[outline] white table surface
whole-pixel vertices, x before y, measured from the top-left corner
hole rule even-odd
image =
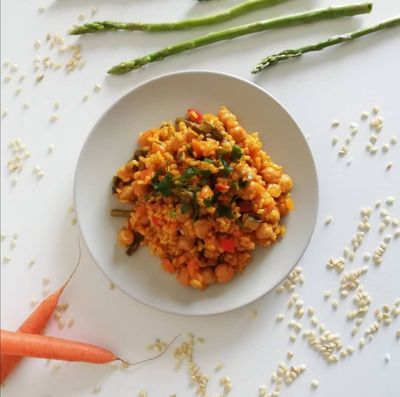
[[[137,303],[116,289],[110,291],[108,281],[83,249],[82,264],[61,300],[70,304],[64,319],[75,318],[75,326],[61,330],[52,321],[46,334],[92,342],[110,348],[133,361],[149,356],[146,346],[156,338],[169,340],[178,333],[192,332],[207,342],[196,346],[195,361],[210,378],[209,395],[222,392],[218,382],[224,374],[232,378],[231,396],[258,396],[258,385],[266,384],[271,391],[270,375],[289,349],[294,352],[293,364],[307,364],[307,370],[290,386],[282,390],[282,396],[397,396],[400,388],[400,343],[394,336],[400,325],[399,318],[380,330],[361,352],[356,345],[363,332],[373,321],[373,310],[400,297],[400,239],[391,241],[380,267],[369,264],[370,270],[362,279],[362,284],[372,297],[371,307],[356,337],[351,337],[351,326],[344,317],[352,306],[351,297],[341,301],[336,312],[322,296],[329,288],[337,298],[340,277],[325,267],[328,257],[340,257],[356,231],[361,206],[373,206],[375,200],[395,195],[400,201],[400,143],[391,146],[388,152],[369,155],[364,149],[371,131],[360,119],[361,112],[378,105],[385,124],[377,143],[380,148],[393,135],[400,136],[399,118],[400,106],[400,29],[383,32],[359,41],[277,66],[254,77],[249,72],[252,66],[266,54],[314,41],[338,33],[343,33],[400,13],[400,4],[397,0],[375,1],[373,12],[369,15],[270,32],[219,44],[174,57],[121,77],[106,77],[105,70],[114,64],[208,30],[148,34],[134,33],[91,35],[83,38],[67,37],[67,43],[80,42],[87,66],[66,76],[63,70],[47,72],[42,82],[34,83],[33,62],[34,55],[50,54],[44,45],[34,50],[34,39],[43,40],[47,32],[64,34],[82,12],[89,19],[91,6],[99,7],[95,18],[158,21],[205,14],[240,2],[227,0],[201,4],[190,0],[95,1],[59,0],[29,1],[15,0],[2,3],[2,63],[7,59],[19,65],[19,70],[9,83],[2,82],[2,110],[9,112],[2,120],[2,210],[1,229],[8,237],[1,243],[2,255],[12,259],[1,265],[1,327],[14,331],[32,309],[29,301],[42,298],[42,277],[50,277],[49,289],[56,289],[71,272],[77,257],[77,227],[71,224],[72,187],[75,165],[82,145],[93,124],[111,104],[139,83],[163,73],[191,68],[210,69],[232,73],[259,84],[284,104],[307,136],[317,164],[320,186],[320,209],[314,236],[300,263],[304,270],[305,284],[297,289],[306,307],[313,304],[319,317],[329,330],[340,333],[345,344],[351,344],[357,349],[352,357],[330,366],[300,337],[295,343],[289,342],[288,322],[294,315],[286,309],[290,294],[271,293],[247,307],[221,315],[202,318],[180,317],[159,312]],[[175,371],[172,350],[151,364],[123,372],[111,370],[110,366],[63,363],[58,371],[41,360],[25,360],[1,391],[4,397],[90,396],[94,387],[101,387],[100,396],[133,397],[143,388],[151,397],[192,396],[194,391],[189,385],[186,370]],[[14,187],[5,163],[12,156],[7,143],[19,136],[31,153]],[[260,18],[330,5],[330,0],[292,0],[284,4],[258,12]],[[363,252],[374,250],[383,235],[395,232],[390,226],[381,236],[378,231],[379,211],[371,215],[371,230],[348,270],[361,266]],[[350,153],[341,160],[331,145],[331,137],[335,132],[343,143],[351,122],[360,123],[360,129],[350,146]],[[55,100],[60,101],[59,118],[54,124],[49,122]],[[222,25],[227,26],[257,19],[254,13]],[[38,181],[31,170],[38,164],[46,175]],[[398,200],[390,209],[391,216],[400,218],[400,204]],[[18,77],[22,71],[27,76],[17,96]],[[314,391],[310,389],[311,379],[318,379],[321,387]],[[16,248],[10,248],[13,233],[19,233]],[[330,127],[333,119],[342,121],[336,132]],[[286,312],[285,321],[276,323],[275,316]],[[304,329],[311,327],[306,315],[301,321]],[[220,360],[225,367],[218,373],[213,369]],[[324,227],[324,220],[329,215],[333,216],[332,224]],[[92,92],[96,83],[103,84],[100,93]],[[91,92],[87,103],[81,101],[86,91]],[[44,13],[37,12],[41,4],[48,6]],[[47,148],[52,142],[55,151],[48,155]],[[384,169],[389,161],[394,162],[391,171]],[[31,101],[30,109],[23,109],[24,101]],[[391,361],[385,362],[385,353],[390,353]],[[30,269],[27,264],[34,258],[36,262]],[[251,318],[254,308],[259,316]],[[8,73],[2,65],[3,77]]]

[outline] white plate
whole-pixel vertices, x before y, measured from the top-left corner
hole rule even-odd
[[[298,126],[282,105],[258,86],[231,75],[206,71],[188,71],[165,75],[142,84],[116,102],[98,121],[85,142],[78,161],[75,177],[75,207],[82,236],[94,260],[111,281],[133,298],[154,308],[173,313],[189,315],[202,315],[226,312],[250,303],[268,292],[282,281],[299,260],[307,245],[314,229],[318,204],[318,187],[316,171],[311,152],[303,135]],[[229,284],[212,286],[203,292],[190,288],[182,287],[172,276],[161,269],[159,258],[151,255],[146,247],[142,247],[131,257],[126,256],[123,250],[116,245],[116,235],[122,225],[122,219],[109,217],[110,207],[121,207],[111,195],[111,179],[116,170],[129,159],[136,146],[138,134],[142,131],[159,125],[162,120],[173,120],[178,116],[184,115],[187,108],[192,107],[204,112],[217,112],[221,105],[225,105],[238,116],[241,124],[249,131],[258,131],[266,152],[292,176],[295,184],[293,195],[295,209],[285,220],[287,232],[285,237],[268,249],[257,247],[250,265],[242,275],[235,277]]]

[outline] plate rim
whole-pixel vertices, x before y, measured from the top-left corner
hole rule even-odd
[[[102,113],[90,129],[80,150],[75,167],[73,185],[73,197],[79,233],[79,238],[82,239],[91,258],[96,265],[106,278],[116,286],[121,291],[130,298],[139,303],[144,305],[149,308],[169,314],[179,315],[187,317],[201,317],[221,314],[230,312],[244,307],[259,300],[275,290],[278,285],[283,281],[298,264],[306,251],[314,234],[319,212],[319,202],[320,194],[318,174],[314,157],[312,151],[302,130],[296,120],[282,103],[266,90],[253,82],[239,76],[229,73],[208,69],[188,69],[161,74],[148,79],[141,83],[134,86],[108,106]],[[197,74],[214,75],[226,77],[236,80],[249,85],[271,98],[287,115],[299,130],[309,152],[311,161],[312,169],[315,175],[316,191],[316,204],[314,210],[314,219],[305,244],[291,268],[281,280],[266,291],[254,298],[247,299],[240,304],[226,309],[216,310],[209,312],[193,313],[181,312],[177,310],[169,309],[158,306],[145,301],[133,295],[112,280],[95,258],[87,242],[80,223],[80,218],[77,204],[77,176],[80,164],[82,160],[82,156],[90,139],[97,127],[111,110],[115,107],[134,91],[156,81],[178,75],[184,75],[186,74]]]

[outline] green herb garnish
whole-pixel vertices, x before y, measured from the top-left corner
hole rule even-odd
[[[241,189],[246,187],[248,183],[248,181],[244,180],[239,180],[238,183],[240,189],[241,187]]]
[[[243,155],[243,151],[241,147],[240,146],[235,144],[234,146],[233,144],[231,155],[231,159],[233,162],[237,162],[242,156]]]
[[[203,201],[206,207],[212,207],[210,206],[215,205],[218,199],[218,198],[221,194],[221,192],[217,192],[212,196],[207,198]]]
[[[221,203],[218,203],[216,211],[217,215],[217,216],[222,217],[232,218],[233,216],[233,214],[230,208],[230,207],[227,206]]]
[[[199,174],[201,181],[202,184],[204,185],[208,184],[211,176],[211,171],[207,170],[199,170]]]
[[[208,184],[211,173],[209,170],[201,170],[195,167],[191,167],[193,166],[187,168],[184,172],[176,181],[184,186],[195,176],[199,176],[202,184]]]
[[[192,166],[188,167],[178,179],[178,181],[184,184],[190,181],[191,178],[197,175],[198,175],[199,170],[195,167],[190,167]]]
[[[222,173],[226,176],[227,176],[233,171],[233,167],[231,167],[227,161],[226,161],[221,155],[220,160],[224,168],[222,171]]]
[[[171,210],[169,213],[170,217],[175,218],[176,218],[177,214],[176,210]]]
[[[161,194],[166,197],[172,196],[173,180],[172,176],[168,171],[162,180],[160,182],[159,177],[161,173],[159,170],[154,177],[153,176],[152,185],[155,190]]]

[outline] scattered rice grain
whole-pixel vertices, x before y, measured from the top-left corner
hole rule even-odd
[[[319,387],[319,381],[315,379],[311,381],[311,388],[316,389]]]
[[[369,112],[367,111],[363,111],[361,114],[361,118],[362,120],[366,120],[369,116]]]
[[[267,386],[265,385],[260,385],[258,391],[258,393],[259,397],[266,397],[267,395]]]
[[[395,200],[396,200],[394,196],[389,196],[388,198],[387,196],[386,202],[387,206],[388,204],[389,206],[394,204]]]
[[[215,365],[214,370],[216,372],[220,371],[223,367],[224,366],[222,362],[219,362]]]

